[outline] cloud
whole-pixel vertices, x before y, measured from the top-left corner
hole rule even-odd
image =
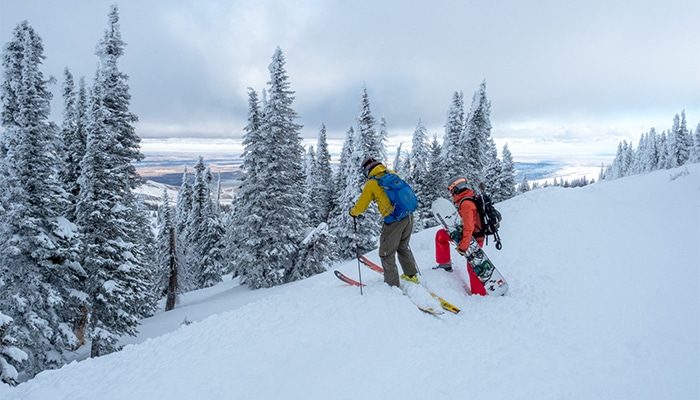
[[[277,45],[285,52],[286,66],[305,138],[315,139],[321,121],[327,125],[329,137],[341,140],[358,115],[361,89],[366,84],[374,117],[385,117],[394,143],[411,135],[420,117],[431,135],[442,137],[445,116],[454,91],[463,91],[468,107],[473,93],[484,78],[492,105],[493,136],[498,139],[533,143],[549,152],[549,143],[591,143],[606,146],[622,137],[637,139],[642,132],[654,126],[660,131],[671,126],[673,116],[685,108],[691,128],[700,120],[700,52],[696,51],[700,28],[696,18],[700,13],[698,0],[576,1],[535,0],[528,2],[487,2],[472,0],[442,0],[437,2],[308,0],[294,2],[267,0],[211,1],[164,0],[142,1],[124,0],[119,3],[122,35],[128,46],[119,68],[131,77],[132,110],[141,118],[137,130],[144,137],[172,136],[221,137],[240,135],[247,118],[247,86],[261,91],[269,78],[268,66]],[[26,18],[45,40],[46,72],[60,78],[66,65],[90,81],[98,62],[93,51],[106,26],[110,0],[47,2],[35,0],[2,0],[0,40],[6,43],[15,24]],[[60,118],[61,98],[54,99],[54,114]]]

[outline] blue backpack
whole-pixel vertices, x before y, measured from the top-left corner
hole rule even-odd
[[[380,177],[373,177],[384,190],[388,197],[394,209],[393,213],[384,218],[384,222],[388,224],[403,219],[416,210],[418,204],[418,200],[414,192],[408,183],[407,183],[394,173],[388,171]]]

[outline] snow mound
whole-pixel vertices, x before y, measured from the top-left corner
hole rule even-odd
[[[487,246],[485,250],[510,284],[510,291],[502,298],[466,296],[464,262],[453,252],[454,273],[434,269],[434,228],[413,235],[411,246],[422,272],[421,280],[432,290],[463,310],[457,315],[447,313],[437,318],[419,311],[400,290],[383,285],[381,276],[352,260],[334,266],[351,277],[363,276],[364,295],[336,279],[331,271],[300,282],[252,292],[234,280],[183,296],[178,308],[143,321],[138,338],[124,338],[125,350],[108,356],[71,363],[57,371],[47,371],[14,389],[0,384],[0,396],[3,400],[106,399],[460,399],[478,397],[501,399],[700,399],[700,332],[698,306],[700,302],[700,165],[690,165],[684,170],[661,171],[572,189],[554,187],[532,191],[497,205],[503,216],[501,232],[503,251]],[[367,256],[378,262],[376,251]]]

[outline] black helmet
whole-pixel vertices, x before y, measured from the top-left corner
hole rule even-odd
[[[466,190],[470,189],[466,178],[465,177],[461,177],[452,181],[452,182],[448,187],[448,189],[453,197],[465,191]]]
[[[363,172],[366,177],[368,177],[371,172],[376,166],[380,165],[382,164],[375,159],[371,157],[365,160],[362,165]]]

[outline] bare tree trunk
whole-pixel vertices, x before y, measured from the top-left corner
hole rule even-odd
[[[172,226],[170,229],[170,257],[169,261],[170,271],[169,282],[167,292],[166,306],[165,311],[168,311],[174,309],[177,300],[178,278],[178,272],[176,252],[175,230]]]
[[[74,333],[78,339],[78,343],[75,349],[76,350],[85,344],[85,335],[87,327],[88,321],[88,309],[83,304],[80,308],[81,317],[76,326],[74,330]]]

